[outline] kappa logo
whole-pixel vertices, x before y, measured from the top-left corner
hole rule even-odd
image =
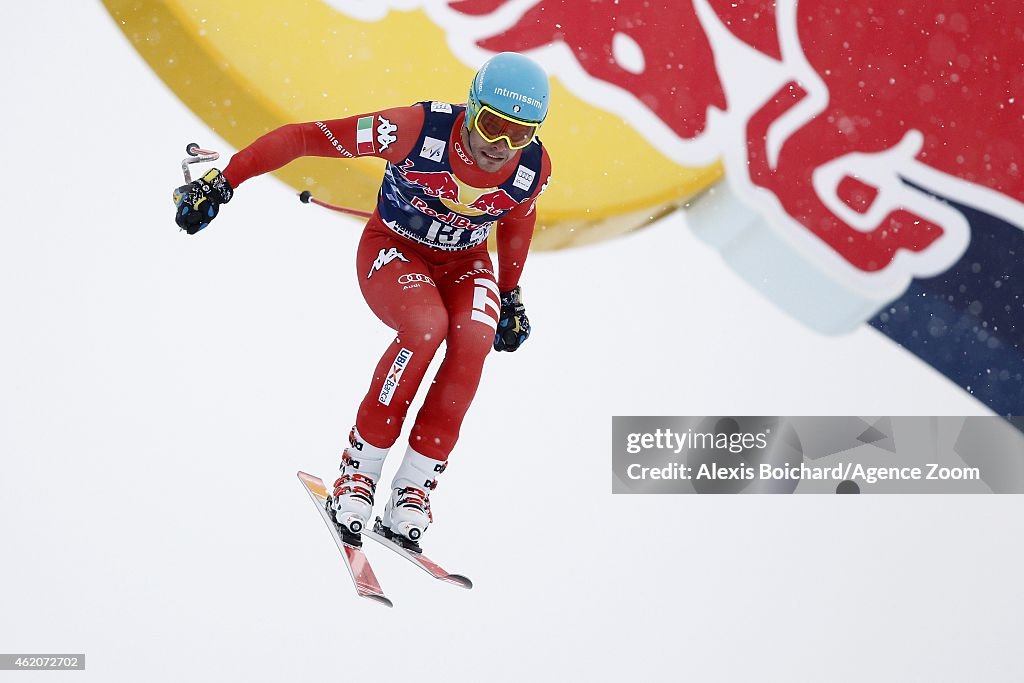
[[[386,118],[379,116],[378,118],[380,122],[376,129],[377,133],[377,140],[380,151],[384,151],[393,143],[397,141],[397,137],[393,135],[398,129],[397,125],[393,124]]]
[[[387,250],[381,248],[367,276],[367,280],[375,273],[389,263],[397,259],[403,262],[409,263],[410,261],[400,251],[393,247]]]
[[[398,386],[401,377],[414,352],[403,347],[398,353],[394,361],[386,378],[378,400],[382,405],[389,405]]]
[[[496,332],[500,310],[499,302],[500,298],[498,287],[492,280],[484,278],[475,278],[474,283],[474,298],[471,319],[485,324]]]
[[[513,183],[514,186],[528,192],[533,183],[536,173],[525,166],[520,165],[517,170],[515,180]]]
[[[423,284],[427,284],[431,286],[436,286],[433,280],[427,275],[419,273],[402,274],[398,279],[398,283],[404,285]]]
[[[443,161],[446,144],[446,142],[429,136],[425,136],[424,141],[419,156],[432,161],[438,162]]]

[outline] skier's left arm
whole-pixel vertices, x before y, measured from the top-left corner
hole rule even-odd
[[[546,150],[543,155],[540,176],[542,180],[532,196],[499,220],[496,239],[498,256],[498,282],[501,304],[501,314],[494,342],[494,350],[514,352],[529,336],[531,331],[529,319],[526,314],[519,282],[529,250],[536,222],[536,203],[550,182],[551,166]]]

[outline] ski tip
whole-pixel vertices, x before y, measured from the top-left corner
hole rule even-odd
[[[390,608],[394,606],[392,601],[388,598],[382,595],[374,594],[367,594],[362,596],[370,600],[386,606]]]
[[[473,583],[468,577],[457,574],[449,574],[443,579],[446,581],[462,587],[468,590],[473,588]]]

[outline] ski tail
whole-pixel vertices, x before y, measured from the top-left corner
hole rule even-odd
[[[300,470],[297,475],[330,531],[345,563],[358,595],[369,600],[392,607],[393,603],[384,593],[367,558],[360,547],[346,541],[339,526],[330,515],[327,505],[328,500],[326,487],[321,479]]]
[[[469,578],[459,574],[449,573],[438,564],[425,555],[420,548],[412,549],[398,542],[384,525],[380,517],[377,517],[372,530],[365,530],[362,535],[373,539],[416,565],[436,579],[470,590],[474,585]]]

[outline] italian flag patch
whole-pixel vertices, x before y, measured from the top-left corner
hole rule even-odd
[[[373,154],[375,150],[373,142],[373,126],[374,116],[360,117],[357,122],[357,154],[362,155],[369,154]]]

